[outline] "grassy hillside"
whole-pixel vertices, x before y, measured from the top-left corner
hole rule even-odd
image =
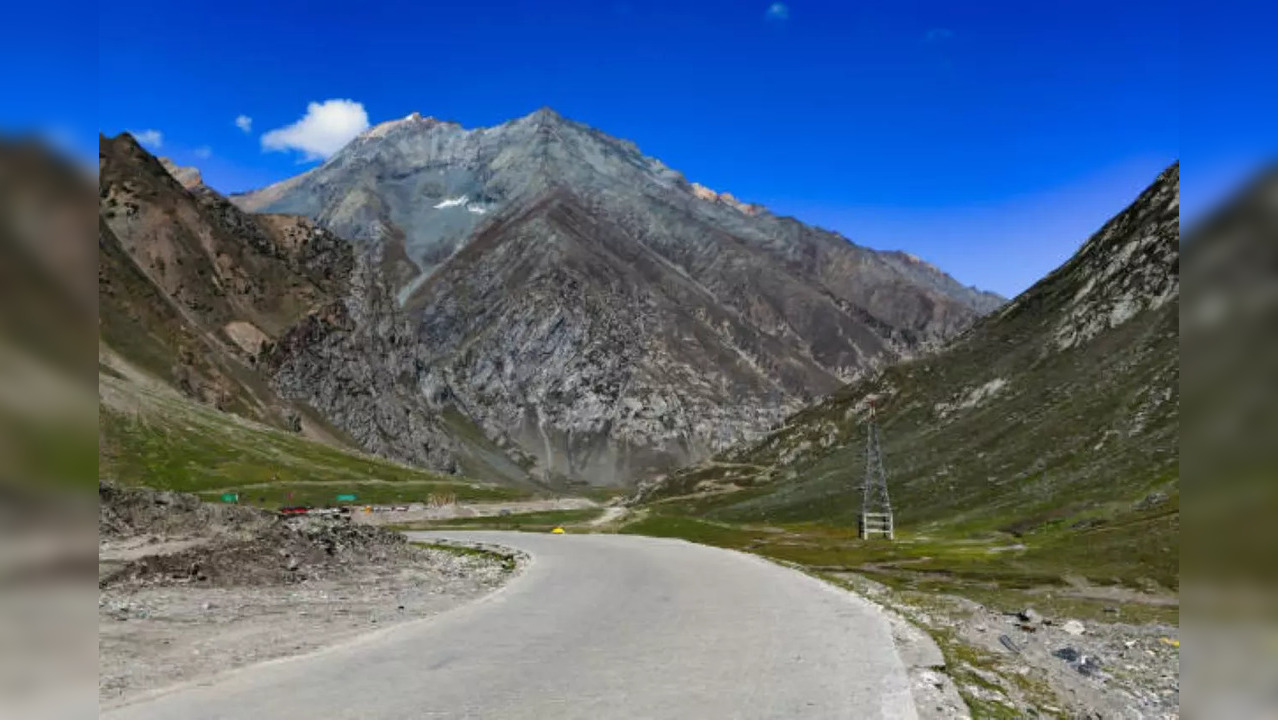
[[[434,473],[310,440],[303,436],[258,424],[186,399],[171,390],[140,378],[126,379],[118,373],[104,372],[100,377],[99,476],[124,484],[194,492],[212,500],[227,492],[239,492],[242,501],[271,506],[290,504],[333,504],[337,494],[355,493],[359,502],[376,503],[426,501],[431,495],[452,494],[459,500],[503,500],[527,497],[526,491]]]
[[[841,389],[833,397],[795,416],[762,442],[738,449],[645,488],[640,497],[650,510],[648,521],[631,529],[654,533],[720,535],[726,527],[758,534],[742,543],[806,564],[857,566],[872,562],[908,560],[912,569],[1038,582],[1079,575],[1095,582],[1179,584],[1178,441],[1179,415],[1178,274],[1178,168],[1172,167],[1131,206],[1094,236],[1069,262],[937,355],[891,367],[874,377]],[[877,405],[890,490],[903,544],[866,544],[854,539],[864,464],[864,422],[871,399]]]

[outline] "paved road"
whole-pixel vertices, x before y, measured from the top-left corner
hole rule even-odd
[[[107,713],[102,717],[135,720],[378,718],[393,719],[457,718],[535,720],[915,718],[908,682],[885,619],[868,603],[802,574],[752,556],[671,540],[615,535],[562,535],[483,532],[440,532],[415,535],[484,540],[524,549],[534,557],[529,567],[508,585],[487,598],[439,616],[308,656],[254,666],[223,676],[213,685],[192,686]]]

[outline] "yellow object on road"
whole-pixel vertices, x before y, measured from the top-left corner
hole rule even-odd
[[[1179,648],[1180,644],[1178,639],[1174,639],[1167,637],[1161,637],[1160,641],[1165,644],[1174,647]]]
[[[556,527],[552,529],[551,534],[565,534],[565,531],[563,527],[556,526]]]

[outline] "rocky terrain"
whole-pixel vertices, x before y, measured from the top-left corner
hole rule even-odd
[[[334,517],[283,518],[249,507],[204,504],[191,495],[101,485],[99,491],[99,588],[100,698],[108,706],[179,682],[201,679],[254,662],[305,652],[380,628],[433,615],[488,592],[504,582],[516,568],[516,558],[463,548],[413,547],[402,535]]]
[[[1163,720],[1180,717],[1180,630],[1175,624],[1162,621],[1123,620],[1121,603],[1116,600],[1102,608],[1103,619],[1081,619],[1038,611],[1030,605],[1013,612],[997,610],[959,595],[897,591],[858,574],[842,574],[831,579],[898,613],[902,618],[940,639],[947,660],[941,666],[958,684],[975,717],[994,716],[1001,713],[1019,717],[1144,718]]]
[[[418,419],[425,402],[440,416],[458,418],[544,481],[624,482],[699,459],[764,432],[784,416],[876,366],[920,352],[960,332],[1002,299],[965,287],[929,265],[902,253],[880,253],[693,183],[631,144],[544,109],[500,126],[470,130],[416,114],[371,128],[319,167],[276,185],[232,199],[247,211],[301,214],[376,251],[367,285],[381,284],[378,316],[389,319],[370,338],[371,323],[322,322],[288,341],[289,352],[276,360],[275,380],[288,396],[311,404],[370,449],[443,468],[457,452],[439,444]],[[360,378],[322,384],[333,375],[387,377],[396,387],[380,386],[376,413],[354,392]]]
[[[263,348],[317,306],[345,295],[354,259],[351,245],[303,218],[248,216],[199,182],[198,173],[159,162],[126,134],[113,139],[100,138],[98,299],[100,345],[193,398],[249,418],[331,439],[315,422],[304,422],[305,410],[278,396],[254,366]]]

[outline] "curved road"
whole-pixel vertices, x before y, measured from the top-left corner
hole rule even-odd
[[[102,717],[123,719],[401,719],[454,718],[536,720],[915,718],[906,674],[894,647],[888,623],[872,604],[817,580],[753,556],[672,540],[620,535],[562,535],[484,532],[411,533],[417,540],[442,537],[498,543],[528,551],[534,559],[522,574],[488,597],[433,618],[407,624],[310,655],[252,666],[219,677],[212,684],[192,685],[105,713]]]

